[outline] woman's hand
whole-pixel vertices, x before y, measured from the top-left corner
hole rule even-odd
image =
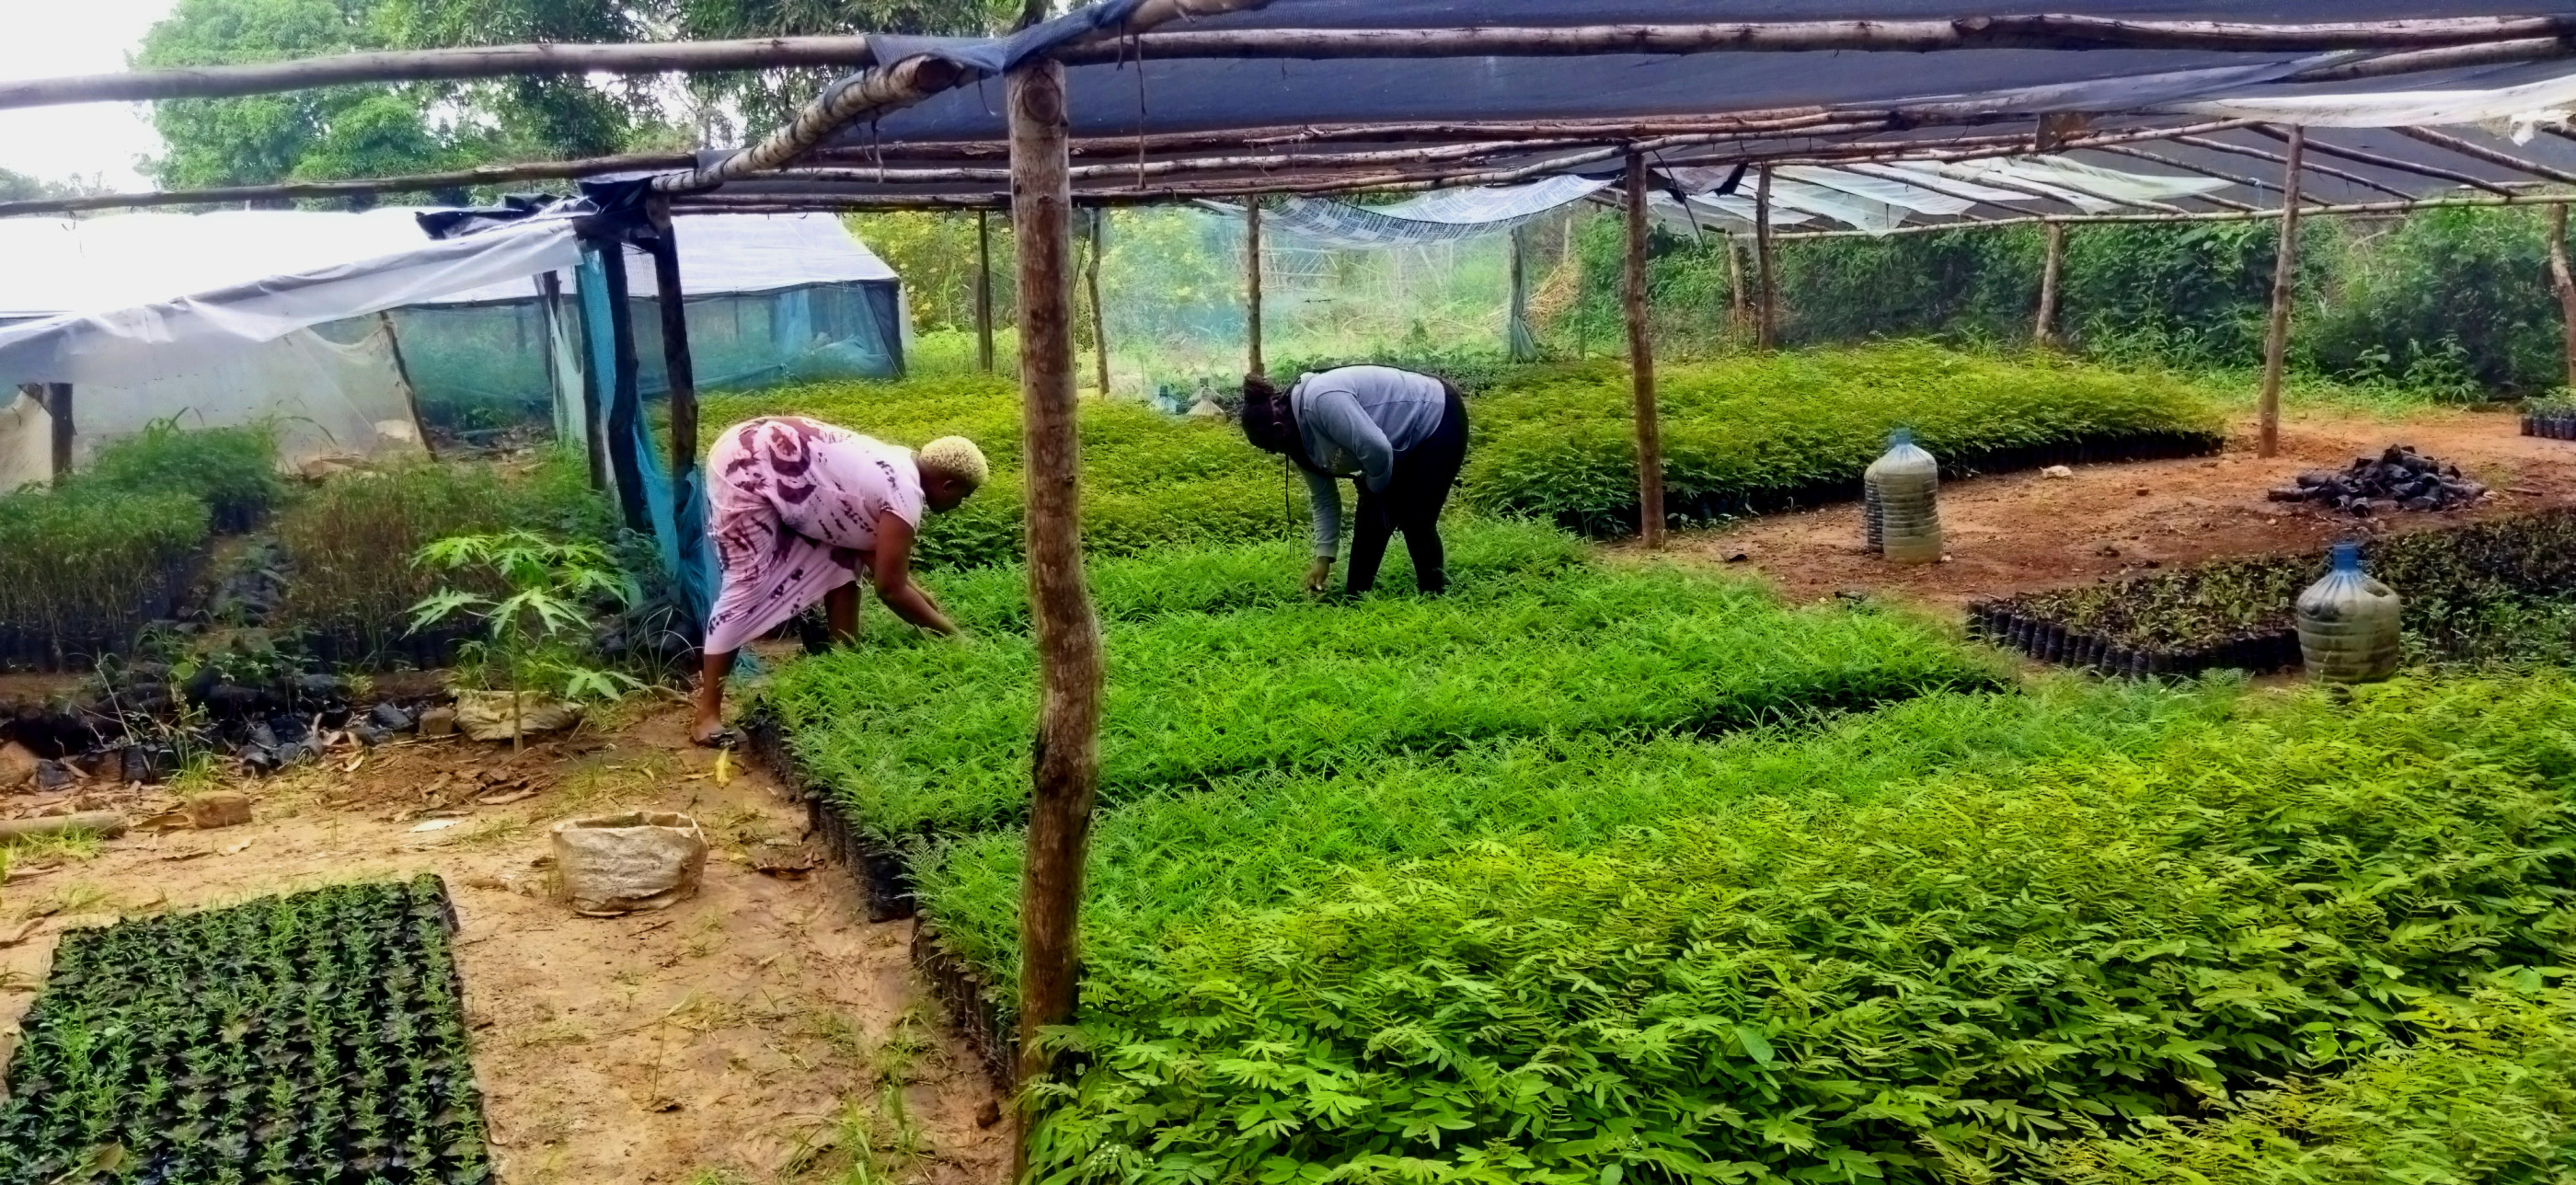
[[[1322,594],[1329,584],[1334,560],[1330,557],[1318,557],[1312,563],[1304,579],[1304,590],[1310,594]]]

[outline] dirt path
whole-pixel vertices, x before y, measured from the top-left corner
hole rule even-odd
[[[0,941],[35,923],[27,940],[0,953],[0,1031],[11,1041],[63,927],[109,922],[114,914],[218,905],[324,883],[435,871],[446,879],[462,917],[459,955],[500,1180],[511,1185],[748,1185],[833,1180],[994,1183],[1006,1176],[1007,1128],[992,1125],[994,1096],[966,1052],[951,1042],[909,970],[907,923],[867,923],[844,870],[826,865],[797,880],[755,872],[751,861],[794,856],[804,819],[762,772],[737,763],[728,785],[714,784],[711,756],[683,745],[684,710],[655,706],[610,730],[538,747],[514,761],[505,748],[449,739],[386,746],[347,770],[354,753],[241,787],[256,799],[256,821],[241,827],[111,841],[91,859],[20,857],[0,898]],[[717,845],[700,895],[667,911],[612,920],[578,918],[543,896],[546,826],[563,818],[630,807],[691,811]],[[444,801],[456,821],[433,831],[417,830]],[[846,1174],[856,1160],[874,1175]]]
[[[1856,502],[1673,535],[1669,550],[1688,561],[1756,570],[1798,602],[1865,590],[1951,611],[1975,600],[2223,557],[2289,551],[2316,551],[2355,532],[2423,529],[2576,501],[2576,444],[2520,436],[2514,416],[2433,411],[2400,422],[2313,415],[2284,426],[2281,456],[2268,461],[2255,457],[2250,436],[2234,439],[2219,457],[2077,467],[2070,478],[2047,478],[2036,472],[1945,483],[1940,504],[1949,559],[1937,565],[1897,568],[1862,550]],[[2264,500],[2264,492],[2306,469],[2340,467],[2395,443],[2411,444],[2492,486],[2497,496],[2472,511],[2404,514],[2368,521]]]

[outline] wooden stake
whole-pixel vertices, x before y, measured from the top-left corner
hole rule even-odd
[[[1261,229],[1261,206],[1258,197],[1246,201],[1246,251],[1248,374],[1257,375],[1266,373],[1263,337],[1263,249]]]
[[[1741,337],[1748,329],[1750,318],[1750,303],[1746,285],[1746,273],[1741,256],[1741,245],[1735,233],[1729,231],[1724,234],[1729,293],[1728,327],[1731,334]]]
[[[2066,233],[2065,224],[2052,221],[2044,224],[2044,257],[2039,304],[2034,327],[2034,344],[2042,348],[2053,348],[2057,345],[2056,322],[2060,290],[2060,280]]]
[[[698,465],[699,412],[679,258],[667,202],[657,201],[648,204],[648,217],[655,233],[649,245],[655,273],[657,301],[669,398],[670,431],[668,471],[672,485],[674,525],[687,523],[695,492],[683,478]]]
[[[50,460],[51,484],[58,488],[65,484],[73,475],[73,449],[75,434],[73,387],[70,383],[50,382],[43,385],[43,401],[50,423]]]
[[[1774,231],[1771,218],[1772,168],[1765,166],[1758,170],[1756,213],[1756,250],[1758,274],[1758,300],[1756,332],[1756,347],[1766,351],[1775,348],[1777,327],[1777,298],[1774,253]]]
[[[397,330],[389,311],[379,311],[377,315],[386,338],[397,379],[403,390],[407,410],[424,453],[433,461],[438,459],[420,410],[416,386],[403,355]]]
[[[1536,342],[1528,327],[1527,284],[1528,227],[1525,223],[1514,227],[1510,233],[1508,265],[1508,291],[1506,335],[1507,358],[1517,362],[1534,361],[1537,356]]]
[[[1110,392],[1110,359],[1105,327],[1105,310],[1101,295],[1100,272],[1104,238],[1105,210],[1092,210],[1088,228],[1089,248],[1085,276],[1097,361],[1097,378],[1100,397],[1105,400]]]
[[[1026,839],[1020,919],[1022,960],[1016,1077],[1023,1084],[1047,1075],[1052,1059],[1037,1041],[1041,1029],[1067,1022],[1074,1014],[1078,981],[1077,927],[1087,842],[1098,777],[1097,735],[1103,674],[1100,634],[1083,575],[1078,478],[1079,462],[1072,311],[1071,209],[1063,67],[1041,61],[1010,75],[1007,86],[1012,156],[1021,385],[1024,401],[1024,462],[1028,568],[1040,681],[1039,716],[1033,754],[1033,799]],[[1014,1126],[1015,1180],[1027,1164],[1029,1113]]]
[[[1662,464],[1646,269],[1648,176],[1643,154],[1630,153],[1626,159],[1625,192],[1626,236],[1624,290],[1625,315],[1634,392],[1641,535],[1646,548],[1659,549],[1664,545],[1665,527]]]
[[[2576,267],[2571,267],[2568,246],[2568,210],[2565,204],[2551,206],[2549,229],[2549,263],[2554,288],[2561,305],[2567,379],[2567,387],[2576,391]]]
[[[2270,458],[2278,454],[2279,402],[2285,362],[2296,261],[2301,194],[2301,169],[2306,147],[2304,128],[2295,124],[2288,129],[2283,208],[2279,229],[2260,401],[2259,457]]]
[[[624,521],[629,529],[648,534],[652,529],[641,476],[633,451],[639,412],[639,362],[633,332],[629,286],[623,242],[613,240],[598,244],[607,298],[614,365],[605,444]]]
[[[996,367],[993,311],[991,243],[989,211],[977,210],[976,215],[977,245],[977,264],[973,284],[974,320],[978,343],[979,372],[992,374]]]

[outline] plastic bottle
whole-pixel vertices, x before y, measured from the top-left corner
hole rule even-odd
[[[2375,681],[2390,676],[2399,664],[2401,600],[2392,589],[2363,573],[2359,544],[2347,542],[2332,546],[2330,573],[2302,593],[2296,603],[2297,632],[2303,662],[2312,676],[2322,681],[2346,683]]]
[[[1942,555],[1942,538],[1937,509],[1938,467],[1935,457],[1914,444],[1910,429],[1898,428],[1890,434],[1888,451],[1866,469],[1864,509],[1868,546],[1897,564],[1938,562]]]

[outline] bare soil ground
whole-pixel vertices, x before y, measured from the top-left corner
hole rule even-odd
[[[329,883],[434,871],[445,877],[462,919],[459,954],[500,1179],[513,1185],[644,1183],[728,1185],[839,1181],[997,1182],[1006,1177],[1007,1139],[990,1086],[911,976],[908,923],[868,924],[844,869],[825,864],[799,876],[754,868],[805,863],[803,806],[784,801],[766,773],[737,760],[720,786],[710,754],[685,744],[686,709],[660,702],[522,753],[458,739],[413,740],[226,787],[252,796],[256,818],[244,827],[131,835],[88,854],[21,848],[0,902],[0,1039],[12,1043],[62,930],[146,912],[214,906]],[[699,895],[667,910],[615,919],[580,918],[545,896],[546,826],[564,818],[630,808],[689,811],[716,847]],[[72,792],[142,817],[160,804],[103,786]],[[13,794],[0,807],[16,815],[61,805]]]
[[[1751,569],[1798,602],[1863,591],[1953,613],[1972,601],[2234,556],[2321,550],[2333,540],[2369,533],[2435,528],[2576,501],[2576,443],[2523,437],[2511,415],[2443,411],[2420,413],[2398,421],[2315,412],[2283,426],[2281,455],[2267,461],[2256,456],[2249,423],[2218,457],[2076,467],[2068,479],[2031,472],[1945,483],[1940,502],[1948,557],[1942,564],[1893,566],[1862,549],[1860,507],[1844,504],[1674,534],[1668,549],[1687,562]],[[2404,513],[2363,520],[2327,511],[2265,501],[2264,493],[2307,469],[2338,468],[2397,443],[2410,444],[2491,486],[2495,495],[2478,507],[2449,512]]]

